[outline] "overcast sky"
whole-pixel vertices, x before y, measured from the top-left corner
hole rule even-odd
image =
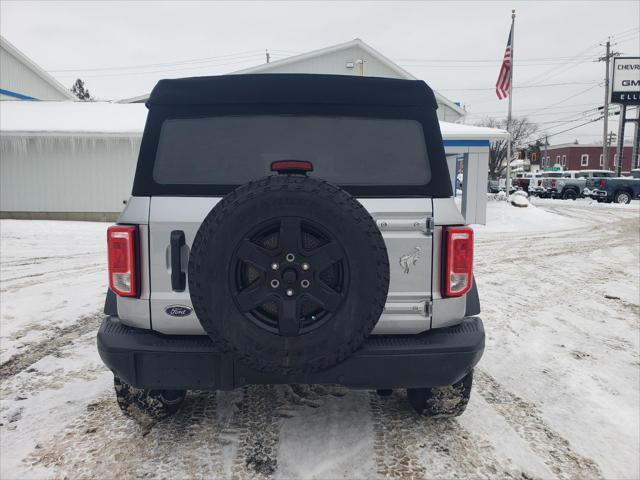
[[[528,86],[514,91],[514,114],[526,115],[540,124],[541,132],[555,133],[597,117],[592,109],[603,104],[604,65],[594,61],[605,52],[600,44],[613,35],[614,50],[631,57],[640,55],[640,5],[639,1],[509,2],[283,2],[231,3],[201,2],[34,2],[1,0],[0,33],[67,87],[78,77],[85,80],[92,94],[101,99],[120,99],[147,93],[160,78],[228,73],[265,62],[265,48],[275,59],[360,38],[455,102],[460,101],[469,111],[468,123],[474,123],[484,116],[506,116],[507,100],[498,101],[493,90],[509,32],[511,8],[516,9],[514,86]],[[583,143],[598,141],[602,128],[601,121],[549,139],[551,144],[577,140]],[[617,130],[617,121],[612,120],[609,129]]]

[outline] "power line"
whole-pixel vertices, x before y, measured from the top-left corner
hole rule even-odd
[[[244,58],[238,61],[220,63],[204,65],[186,66],[179,68],[132,72],[109,73],[89,75],[82,75],[82,78],[91,78],[114,77],[122,76],[141,75],[179,71],[204,69],[225,66],[231,65],[246,64],[246,63],[264,58],[264,52],[251,57]],[[77,75],[55,75],[59,78],[70,78],[77,77]]]
[[[397,62],[435,63],[501,63],[501,58],[479,59],[466,59],[444,58],[435,59],[435,58],[430,59],[426,58],[400,58],[396,57],[392,59]],[[547,57],[525,58],[520,59],[520,61],[527,62],[539,62],[554,61],[563,62],[567,60],[576,59],[576,56],[567,56],[563,57]],[[584,55],[581,59],[591,59],[592,55]]]
[[[600,117],[596,119],[593,119],[584,123],[564,130],[557,132],[549,134],[546,134],[532,141],[531,143],[534,143],[543,139],[546,137],[550,137],[559,135],[563,133],[569,132],[586,125],[599,121],[603,118],[601,117]]]
[[[546,110],[548,108],[565,102],[566,101],[576,97],[599,86],[599,84],[596,84],[586,89],[574,94],[559,101],[549,105],[545,107],[540,108],[531,113],[533,114],[542,111]]]
[[[263,55],[263,50],[254,50],[248,51],[209,57],[205,57],[190,59],[168,62],[145,64],[122,66],[96,67],[86,68],[79,67],[79,68],[52,69],[46,72],[53,73],[76,72],[108,71],[109,70],[128,70],[150,68],[155,68],[165,66],[175,66],[193,63],[203,63],[213,61],[220,59],[231,59],[231,57],[239,57]]]
[[[572,85],[593,85],[594,81],[588,82],[566,82],[558,83],[542,84],[532,85],[528,86],[514,87],[514,89],[519,89],[536,88],[561,86]],[[438,89],[436,90],[440,92],[451,91],[478,91],[495,90],[495,86],[490,87],[476,88],[458,88]],[[600,83],[600,80],[598,80],[594,83]]]

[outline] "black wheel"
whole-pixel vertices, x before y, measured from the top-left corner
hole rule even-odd
[[[460,416],[465,410],[469,400],[472,388],[473,372],[469,372],[463,379],[451,386],[413,389],[407,389],[408,401],[418,414],[428,417],[453,417]]]
[[[133,415],[140,412],[150,418],[156,420],[162,419],[174,414],[178,411],[186,395],[186,391],[182,390],[148,390],[135,388],[124,382],[118,377],[114,375],[114,385],[117,402],[121,410],[128,416]]]
[[[392,395],[393,394],[393,390],[391,389],[379,389],[375,392],[381,397],[387,397]]]
[[[573,189],[567,189],[562,193],[562,198],[566,200],[576,200],[578,196],[577,192]]]
[[[615,203],[624,204],[629,204],[631,201],[631,195],[626,191],[619,191],[615,193],[614,199]]]
[[[330,367],[343,360],[359,347],[378,321],[386,301],[389,279],[388,255],[382,236],[373,219],[360,203],[340,188],[319,180],[298,175],[279,175],[241,186],[216,205],[203,222],[194,240],[189,263],[189,288],[194,309],[205,330],[213,340],[228,350],[232,350],[251,367],[261,371],[285,373],[316,371]]]

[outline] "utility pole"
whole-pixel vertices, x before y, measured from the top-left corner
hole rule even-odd
[[[626,105],[621,104],[620,107],[619,126],[617,142],[617,152],[616,175],[621,176],[624,148],[624,140],[626,117]]]
[[[605,61],[606,68],[605,75],[604,113],[603,138],[603,169],[608,170],[608,155],[607,140],[608,126],[609,104],[609,75],[610,69],[609,65],[610,61],[610,39],[606,43],[606,53],[604,58],[600,58],[599,61]]]
[[[603,120],[604,118],[603,131],[603,169],[608,170],[609,165],[608,156],[607,139],[610,93],[610,59],[615,56],[619,55],[619,52],[611,52],[611,43],[609,39],[605,44],[606,50],[605,56],[599,58],[598,61],[604,61],[606,68],[605,72],[604,105]]]
[[[546,162],[547,166],[549,166],[548,153],[548,137],[549,136],[545,135],[544,155],[544,162]],[[544,168],[544,165],[543,166]]]
[[[608,153],[611,149],[611,145],[616,141],[616,134],[612,131],[610,131],[607,136],[606,143],[606,150]],[[603,170],[608,170],[608,167],[605,166],[604,161],[604,156],[603,159]]]
[[[637,114],[636,114],[634,135],[632,152],[632,156],[631,169],[635,169],[640,168],[640,137],[639,133],[640,127],[640,107],[637,107],[636,110]]]

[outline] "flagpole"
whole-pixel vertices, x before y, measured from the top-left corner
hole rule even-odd
[[[510,57],[509,80],[509,96],[508,103],[507,130],[509,133],[509,137],[507,141],[507,155],[506,178],[505,184],[507,197],[509,196],[511,184],[511,166],[510,168],[512,153],[511,154],[512,146],[511,128],[512,114],[512,98],[514,89],[513,80],[513,75],[514,65],[513,61],[514,53],[515,36],[514,32],[515,16],[515,8],[512,12],[511,41]]]

